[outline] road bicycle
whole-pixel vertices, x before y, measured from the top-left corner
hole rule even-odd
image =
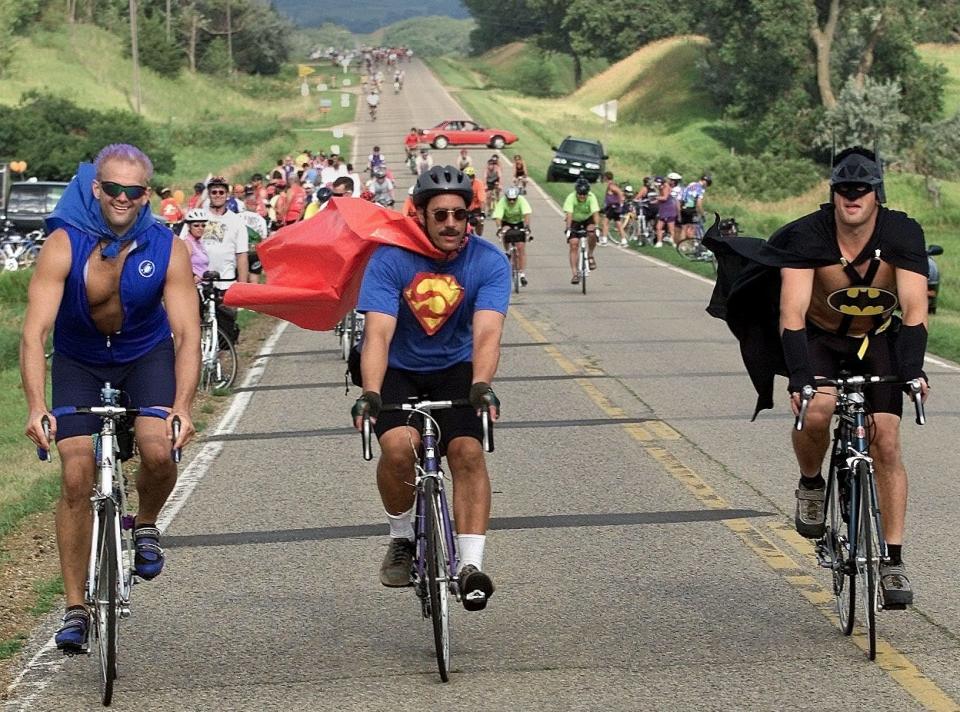
[[[419,428],[422,435],[414,471],[415,505],[415,556],[412,569],[412,583],[424,619],[431,618],[438,670],[444,683],[449,680],[451,654],[449,608],[450,600],[461,601],[461,594],[457,572],[459,562],[453,524],[444,490],[444,478],[438,446],[441,438],[440,428],[432,415],[433,411],[456,407],[474,407],[465,399],[439,401],[423,400],[413,397],[407,403],[384,405],[380,412],[399,411],[408,412],[407,426]],[[361,430],[364,460],[372,460],[372,425],[369,415],[365,415],[361,424]],[[481,415],[484,452],[494,452],[493,423],[485,409]]]
[[[579,278],[582,294],[586,295],[587,289],[587,278],[590,272],[589,257],[589,232],[586,226],[581,225],[569,229],[567,235],[568,239],[572,237],[578,238],[578,251],[577,274]]]
[[[519,293],[520,287],[524,285],[526,280],[522,275],[520,264],[520,256],[517,244],[521,244],[525,243],[530,230],[524,226],[517,226],[505,225],[499,232],[502,239],[507,247],[506,252],[511,265],[511,269],[513,289],[515,293]]]
[[[132,441],[128,452],[120,445],[129,436],[129,420],[143,416],[166,420],[170,413],[157,407],[129,408],[117,404],[122,393],[107,382],[100,391],[101,406],[67,406],[55,408],[50,413],[57,418],[80,414],[100,416],[102,423],[99,433],[93,436],[97,475],[91,497],[92,507],[92,525],[85,598],[90,617],[90,626],[99,668],[101,701],[105,707],[110,704],[117,675],[119,620],[130,617],[131,590],[135,580],[134,514],[127,506],[127,480],[123,472],[122,461],[132,455]],[[50,451],[37,447],[37,454],[42,461],[52,461]],[[176,416],[172,422],[175,441],[182,425]],[[173,461],[179,463],[181,458],[180,449],[175,449],[170,452]],[[44,434],[49,438],[50,419],[43,417]],[[84,653],[91,654],[89,639]]]
[[[682,257],[695,262],[708,262],[712,264],[715,271],[717,266],[715,254],[701,243],[704,233],[702,218],[698,217],[693,224],[694,226],[694,235],[680,239],[676,244],[675,249]]]
[[[817,392],[823,397],[833,397],[831,393],[815,390],[824,387],[836,388],[835,425],[832,438],[829,468],[825,492],[825,534],[815,543],[819,566],[832,571],[832,584],[841,630],[845,636],[852,633],[858,595],[862,606],[863,624],[867,631],[869,660],[876,659],[876,612],[899,607],[883,603],[879,567],[889,561],[878,500],[873,462],[869,454],[871,418],[864,392],[865,387],[874,384],[897,384],[906,387],[915,407],[917,425],[926,423],[919,379],[905,382],[895,377],[859,375],[829,379],[816,378],[814,385],[802,388],[800,410],[795,423],[796,430],[802,430],[809,402]]]
[[[487,194],[486,192],[485,212],[489,214],[493,212],[500,198],[500,184],[499,179],[492,180],[487,180],[486,184]]]
[[[233,338],[219,323],[218,310],[223,300],[223,292],[216,287],[217,282],[224,281],[216,271],[206,271],[199,285],[201,297],[201,370],[199,384],[199,390],[208,392],[226,389],[233,385],[238,371],[239,363]]]
[[[473,228],[473,232],[478,236],[482,236],[483,234],[485,219],[485,215],[483,210],[479,210],[470,211],[468,218],[469,225]]]
[[[342,360],[347,361],[349,357],[352,347],[360,343],[362,337],[365,324],[365,316],[354,309],[347,313],[334,329],[334,332],[339,338],[341,349],[341,356]]]

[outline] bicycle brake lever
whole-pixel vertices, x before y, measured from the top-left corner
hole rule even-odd
[[[813,396],[814,392],[813,387],[808,385],[803,387],[801,395],[801,402],[800,409],[795,421],[795,431],[802,431],[806,413],[809,403]]]
[[[493,420],[491,420],[488,407],[484,406],[484,409],[481,414],[481,418],[483,434],[483,448],[485,452],[490,453],[494,452]]]
[[[921,385],[918,379],[913,379],[909,384],[910,393],[915,406],[916,414],[915,421],[917,425],[925,425],[925,411],[922,396],[922,390]]]
[[[173,437],[173,441],[175,444],[179,437],[181,429],[181,421],[178,415],[173,418],[171,426]],[[171,450],[171,456],[174,463],[180,463],[182,456],[182,448],[176,448],[176,447]]]
[[[52,462],[52,456],[50,450],[37,446],[36,451],[39,460],[46,462]],[[45,438],[49,441],[50,431],[49,433],[50,425],[50,421],[48,416],[44,415],[41,420],[41,424]]]
[[[365,414],[362,420],[361,432],[362,436],[362,450],[364,460],[369,461],[373,459],[371,436],[371,423],[369,415]]]

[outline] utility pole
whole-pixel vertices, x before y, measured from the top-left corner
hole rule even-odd
[[[231,4],[231,0],[226,0],[226,11],[227,33],[228,65],[228,71],[232,75],[234,66],[232,48],[232,25]]]
[[[141,114],[141,95],[138,46],[138,38],[137,21],[138,15],[137,0],[129,0],[129,7],[131,31],[131,51],[133,63],[133,83],[134,105],[137,114]]]

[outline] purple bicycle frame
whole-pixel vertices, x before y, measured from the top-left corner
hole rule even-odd
[[[437,443],[431,418],[425,418],[421,449],[423,456],[423,470],[426,476],[436,476],[441,510],[441,524],[445,541],[450,575],[455,576],[457,569],[457,555],[446,496],[443,489],[442,478],[438,475],[440,458],[436,455]],[[424,490],[420,489],[417,496],[416,522],[417,558],[415,564],[419,580],[426,580],[426,547],[425,524],[428,504],[422,494]]]

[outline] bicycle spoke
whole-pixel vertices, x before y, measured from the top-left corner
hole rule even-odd
[[[438,668],[441,679],[446,683],[449,679],[450,643],[449,618],[449,587],[450,575],[446,553],[445,531],[443,527],[442,511],[439,499],[443,494],[438,487],[435,479],[429,477],[424,480],[424,494],[427,509],[426,530],[427,586],[429,594],[431,615]]]

